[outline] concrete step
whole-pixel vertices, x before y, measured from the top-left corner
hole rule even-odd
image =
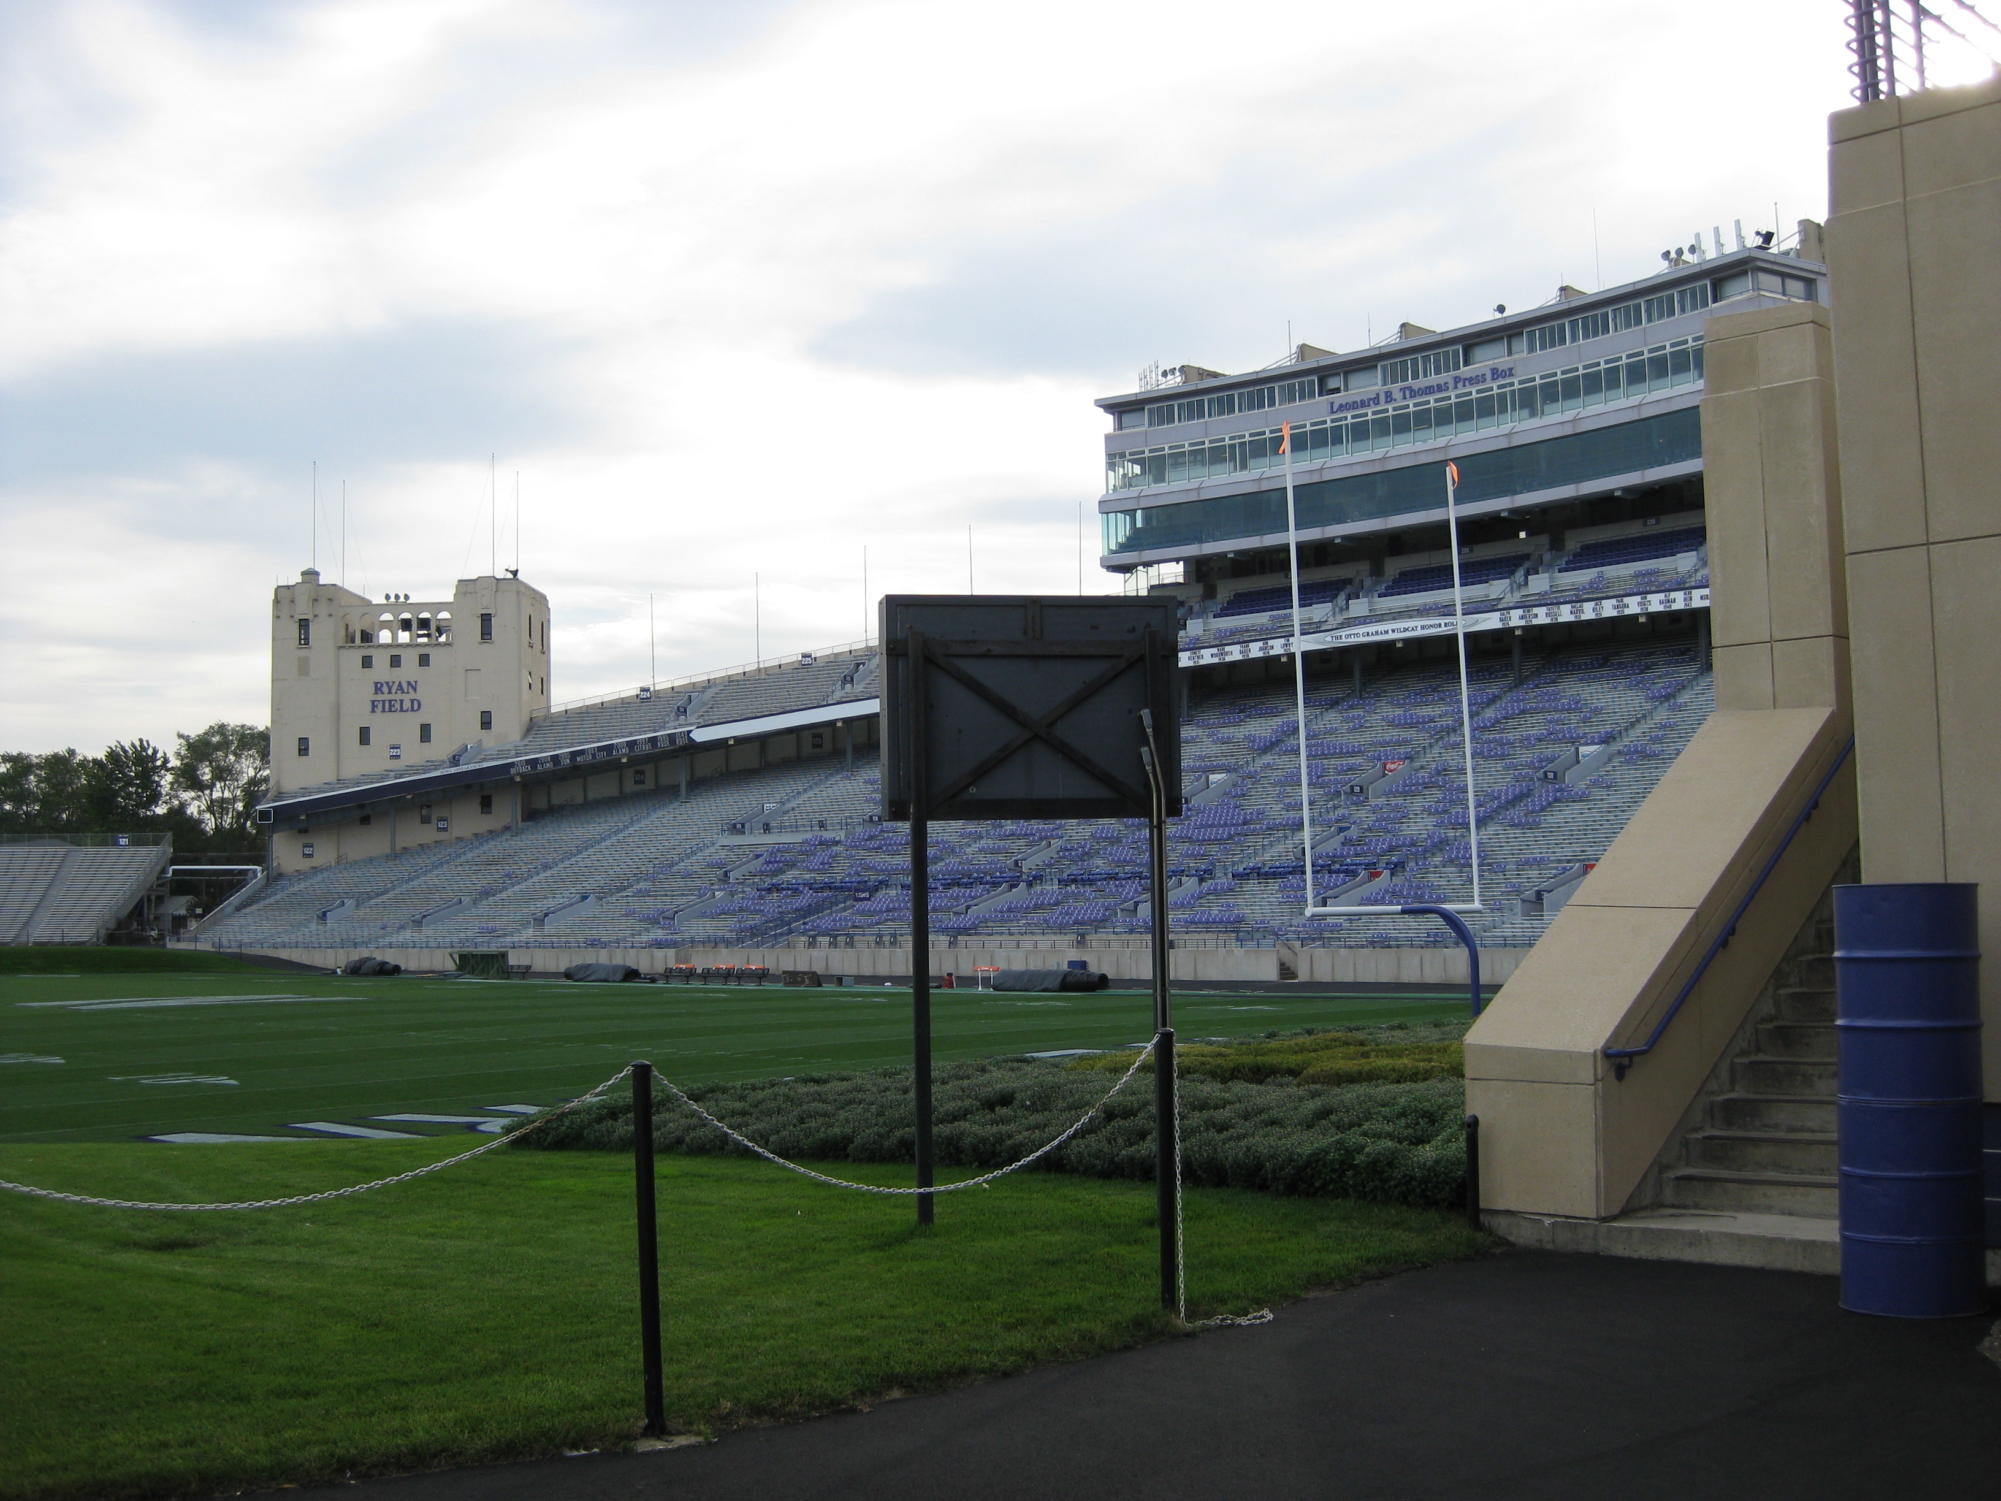
[[[1832,1175],[1804,1175],[1687,1167],[1674,1169],[1663,1175],[1663,1202],[1665,1207],[1833,1218],[1837,1212],[1837,1179]]]
[[[1832,986],[1810,986],[1779,987],[1776,998],[1775,1020],[1791,1022],[1832,1024],[1837,1017],[1836,994]]]
[[[1833,1066],[1837,1055],[1837,1035],[1833,1024],[1784,1020],[1759,1023],[1757,1034],[1759,1051],[1763,1056],[1821,1063]]]
[[[1837,1108],[1834,1096],[1806,1096],[1726,1094],[1712,1097],[1708,1113],[1711,1129],[1771,1132],[1801,1132],[1832,1135],[1836,1128]]]
[[[1831,994],[1835,985],[1835,962],[1831,953],[1818,953],[1801,956],[1791,961],[1791,982],[1803,988],[1826,988]]]
[[[1738,1058],[1733,1065],[1733,1077],[1736,1089],[1739,1093],[1790,1096],[1824,1096],[1831,1099],[1836,1094],[1836,1068],[1832,1061],[1818,1062],[1750,1055]]]
[[[1837,1169],[1836,1140],[1834,1133],[1706,1129],[1692,1132],[1686,1138],[1688,1166],[1762,1174],[1769,1173],[1831,1178]]]
[[[1631,1212],[1603,1222],[1488,1211],[1484,1218],[1489,1229],[1516,1244],[1536,1249],[1593,1253],[1633,1258],[1683,1261],[1837,1275],[1839,1271],[1839,1241],[1837,1224],[1832,1218],[1660,1208]]]

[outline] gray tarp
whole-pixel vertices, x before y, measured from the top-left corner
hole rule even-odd
[[[392,976],[401,974],[401,966],[375,957],[363,957],[348,961],[342,973],[352,976]]]
[[[1003,969],[994,976],[991,987],[998,992],[1060,992],[1097,991],[1107,987],[1108,979],[1103,973],[1086,970],[1057,969],[1009,970]]]
[[[565,980],[581,982],[628,982],[642,978],[641,971],[632,966],[620,963],[587,962],[570,965],[563,972]]]

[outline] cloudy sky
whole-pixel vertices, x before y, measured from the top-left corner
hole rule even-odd
[[[963,589],[988,591],[1075,590],[1079,512],[1101,493],[1102,395],[1131,390],[1150,360],[1255,369],[1297,339],[1349,351],[1407,319],[1439,328],[1657,270],[1660,249],[1707,228],[1825,215],[1824,117],[1847,100],[1842,7],[1827,0],[1420,0],[1420,4],[887,0],[0,0],[0,627],[9,650],[0,749],[81,748],[268,715],[269,588],[310,564],[368,594],[448,595],[454,579],[514,563],[553,600],[557,700],[631,688],[649,675],[649,594],[661,678],[858,638],[869,592]],[[1095,568],[1095,519],[1085,588],[1117,587]]]

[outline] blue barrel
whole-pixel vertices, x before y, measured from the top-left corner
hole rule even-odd
[[[1977,886],[1968,882],[1842,885],[1835,888],[1841,1306],[1851,1311],[1910,1318],[1963,1316],[1985,1311]]]

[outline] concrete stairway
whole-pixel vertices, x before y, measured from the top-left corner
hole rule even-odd
[[[1496,1216],[1492,1227],[1521,1245],[1639,1258],[1702,1262],[1835,1274],[1839,1271],[1836,1144],[1836,1037],[1831,904],[1825,902],[1797,937],[1744,1026],[1735,1049],[1717,1068],[1677,1142],[1665,1151],[1650,1184],[1635,1196],[1645,1205],[1604,1221]]]
[[[1681,1163],[1662,1172],[1660,1208],[1779,1215],[1833,1221],[1837,1212],[1835,999],[1831,958],[1816,953],[1793,961],[1792,983],[1775,987],[1767,1017],[1752,1024],[1746,1050],[1730,1061],[1727,1090],[1707,1096],[1700,1121],[1681,1140]]]

